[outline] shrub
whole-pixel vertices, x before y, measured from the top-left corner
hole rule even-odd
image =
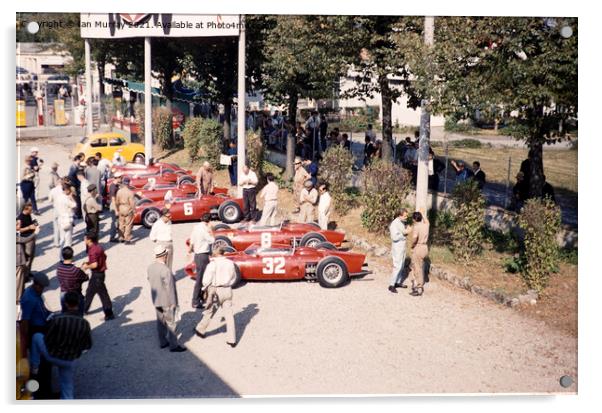
[[[322,161],[320,162],[319,175],[320,180],[328,183],[330,187],[330,192],[333,198],[335,211],[342,215],[348,212],[353,206],[353,199],[346,191],[350,179],[352,175],[352,168],[354,164],[354,158],[350,151],[339,145],[329,147],[324,153]]]
[[[514,256],[512,257],[508,257],[503,259],[502,261],[502,265],[505,271],[505,272],[509,273],[514,274],[521,272],[523,270],[524,264],[520,256]]]
[[[452,141],[450,142],[452,147],[461,148],[470,148],[477,149],[482,147],[482,145],[481,141],[474,139],[462,139],[460,140]]]
[[[218,168],[220,164],[219,162],[223,147],[222,136],[223,138],[223,129],[220,123],[212,119],[203,119],[200,126],[200,147],[199,156],[201,159],[209,161],[213,167]]]
[[[432,209],[428,211],[428,217],[430,224],[430,230],[429,239],[432,244],[446,246],[449,244],[449,240],[451,235],[450,232],[454,222],[454,217],[452,213],[447,211],[436,211]]]
[[[246,150],[246,161],[250,168],[252,170],[256,173],[259,180],[262,180],[264,175],[264,162],[265,154],[263,142],[260,135],[253,131],[247,131]]]
[[[556,242],[556,236],[561,226],[561,216],[560,209],[550,199],[530,199],[525,204],[518,218],[519,226],[524,232],[524,249],[522,253],[524,264],[522,271],[522,277],[527,287],[541,293],[547,285],[550,273],[557,270],[560,255],[558,246]]]
[[[514,233],[512,231],[502,232],[490,229],[485,226],[483,228],[483,233],[484,239],[488,241],[492,246],[495,251],[502,253],[509,253],[514,254],[520,252],[520,246],[519,237]]]
[[[457,185],[452,193],[452,197],[456,211],[451,233],[452,248],[455,255],[466,264],[469,264],[475,256],[481,253],[483,245],[483,233],[482,229],[484,224],[485,208],[485,200],[475,181],[469,180]]]
[[[405,200],[411,188],[411,177],[408,171],[404,169],[400,166],[386,161],[379,160],[374,162],[364,171],[363,178],[363,191],[360,200],[364,209],[361,216],[362,221],[362,225],[372,232],[385,233],[390,223],[395,217],[399,209],[404,206]]]
[[[199,157],[199,153],[201,142],[201,127],[203,122],[203,118],[190,118],[186,123],[182,135],[184,141],[184,145],[188,153],[190,160],[193,161],[197,160]]]
[[[155,108],[152,113],[152,119],[153,139],[158,144],[161,149],[167,149],[174,146],[172,123],[172,118],[173,116],[170,110],[166,108]]]
[[[138,102],[134,105],[135,118],[138,123],[138,137],[140,141],[144,142],[145,136],[145,129],[144,131],[145,123],[145,114],[144,105]]]
[[[446,117],[444,125],[444,131],[463,133],[473,133],[479,130],[470,124],[471,123],[460,122],[454,117]]]

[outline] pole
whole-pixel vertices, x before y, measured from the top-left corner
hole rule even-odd
[[[508,167],[507,178],[505,194],[504,201],[504,208],[507,209],[508,207],[508,197],[510,180],[511,168],[511,156],[509,156],[508,163]]]
[[[444,193],[447,194],[447,179],[448,173],[449,153],[449,146],[447,138],[447,134],[444,135],[445,143],[445,161],[444,182]]]
[[[246,103],[245,98],[246,88],[245,84],[246,70],[246,44],[245,21],[244,15],[240,15],[240,26],[238,50],[238,109],[237,113],[238,117],[237,128],[237,184],[239,183],[243,173],[242,169],[246,162],[246,140],[245,113]],[[243,188],[238,184],[238,196],[242,197]]]
[[[144,105],[145,103],[144,111],[145,115],[144,124],[144,132],[145,140],[144,144],[145,148],[145,163],[149,165],[152,155],[152,109],[151,74],[151,37],[145,37],[144,42]]]
[[[428,159],[430,140],[430,102],[426,99],[422,99],[421,104],[420,133],[418,155],[418,165],[416,191],[416,210],[426,214],[428,208],[427,204],[428,194]],[[434,16],[426,16],[424,22],[424,42],[427,47],[432,47],[434,39]]]
[[[90,44],[88,39],[85,39],[85,63],[86,85],[86,95],[85,99],[86,103],[86,132],[87,136],[91,136],[93,132],[93,125],[92,102],[92,84],[91,61]]]

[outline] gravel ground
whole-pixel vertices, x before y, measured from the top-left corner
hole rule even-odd
[[[410,297],[405,289],[391,295],[386,289],[390,269],[388,259],[370,259],[370,266],[375,273],[339,289],[323,289],[317,283],[295,282],[270,283],[260,282],[248,283],[234,292],[234,309],[239,345],[232,349],[225,344],[225,328],[218,316],[204,341],[193,335],[192,330],[201,319],[201,312],[189,308],[193,284],[181,271],[188,260],[183,247],[193,223],[174,224],[175,255],[174,260],[182,317],[179,327],[182,342],[190,351],[175,354],[158,348],[153,311],[145,270],[152,260],[152,246],[146,229],[138,226],[134,232],[136,243],[128,246],[108,243],[109,219],[102,221],[102,238],[108,257],[107,286],[114,303],[117,319],[104,323],[99,298],[95,299],[88,319],[93,329],[93,348],[79,359],[76,374],[76,398],[152,398],[235,397],[251,395],[461,393],[518,393],[577,392],[576,383],[565,389],[558,384],[562,374],[577,378],[577,339],[549,329],[541,322],[523,317],[513,310],[496,305],[435,280],[427,284],[424,297]],[[59,292],[55,271],[59,251],[52,247],[51,210],[42,200],[41,231],[37,242],[38,254],[32,268],[37,271],[47,271],[52,284],[44,294],[49,309],[59,310]],[[47,168],[54,159],[61,163],[60,173],[65,174],[68,169],[66,140],[61,145],[46,141],[38,141]],[[80,221],[76,226],[75,249],[78,263],[85,259],[83,241],[84,224]],[[46,176],[42,176],[42,197],[46,196]]]

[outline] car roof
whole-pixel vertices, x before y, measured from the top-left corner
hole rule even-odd
[[[87,138],[91,139],[97,139],[104,138],[108,139],[113,138],[122,138],[126,140],[127,140],[123,134],[115,132],[105,132],[101,133],[94,133]]]

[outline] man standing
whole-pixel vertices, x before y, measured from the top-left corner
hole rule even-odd
[[[61,248],[72,245],[73,231],[73,212],[77,205],[72,192],[72,188],[70,184],[63,184],[62,188],[64,192],[56,197],[56,210],[59,235],[59,245]]]
[[[60,241],[59,237],[58,208],[60,198],[64,195],[63,185],[69,185],[69,180],[67,177],[63,177],[49,192],[48,199],[52,206],[53,220],[53,241],[55,247],[60,247],[59,243]]]
[[[61,185],[61,178],[58,173],[58,169],[59,165],[56,161],[51,166],[51,170],[49,174],[49,190],[51,190],[55,188],[56,187]]]
[[[474,177],[473,178],[477,183],[478,188],[482,190],[486,182],[486,174],[481,170],[480,163],[479,161],[474,161],[473,164],[473,173]]]
[[[29,277],[35,253],[36,234],[38,230],[38,221],[32,218],[33,208],[31,203],[26,203],[23,207],[21,214],[17,218],[17,234],[28,241],[23,241],[24,252],[27,258],[26,263],[26,269],[25,280]]]
[[[228,167],[229,175],[231,186],[237,186],[237,144],[235,140],[231,140],[229,144],[229,148],[226,154],[230,156],[230,164]]]
[[[100,175],[101,183],[99,188],[99,192],[101,196],[101,198],[104,197],[107,191],[106,186],[109,176],[112,164],[107,158],[103,158],[102,153],[98,152],[94,155],[98,162],[97,167]]]
[[[95,157],[90,159],[90,162],[88,166],[85,171],[85,177],[89,184],[94,184],[100,191],[101,185],[101,174],[98,168],[98,161]]]
[[[82,294],[82,284],[89,279],[86,273],[80,268],[74,265],[73,262],[74,250],[70,247],[66,247],[62,249],[62,260],[57,267],[57,276],[61,290],[60,298],[61,310],[66,311],[65,298],[66,293],[76,293],[79,299],[78,311],[81,316],[84,312],[84,298]]]
[[[29,277],[28,262],[29,264],[31,257],[27,253],[25,245],[33,241],[36,235],[35,230],[27,236],[23,236],[23,234],[19,232],[21,223],[17,220],[16,249],[16,304],[18,305],[24,290],[24,286]]]
[[[102,209],[100,204],[97,199],[98,192],[95,184],[90,184],[87,188],[88,197],[84,201],[83,209],[85,214],[86,232],[94,234],[98,237],[99,235],[99,214]]]
[[[328,123],[325,114],[320,115],[320,127],[319,125],[320,133],[320,140],[321,148],[322,152],[326,150],[327,143],[326,136],[327,138]]]
[[[160,348],[170,347],[170,352],[181,352],[186,351],[186,348],[179,345],[176,334],[176,314],[178,307],[178,299],[175,281],[173,274],[166,264],[167,258],[169,254],[166,248],[161,245],[156,245],[154,249],[155,261],[147,269],[148,280],[151,288],[151,298],[156,312],[157,326]]]
[[[36,272],[33,276],[33,284],[25,289],[20,300],[21,312],[20,329],[23,336],[27,338],[27,348],[30,345],[32,336],[36,333],[42,333],[46,332],[47,319],[51,312],[46,307],[42,294],[45,288],[50,284],[47,276],[40,272]]]
[[[254,171],[250,170],[249,165],[244,165],[242,170],[243,174],[239,178],[239,182],[243,189],[244,215],[244,221],[255,221],[257,212],[256,203],[256,186],[258,182],[258,178]]]
[[[261,216],[260,225],[276,225],[276,220],[278,187],[275,181],[274,175],[271,173],[267,173],[266,178],[268,182],[266,186],[261,190],[260,195],[264,202],[263,207],[262,215]]]
[[[300,211],[300,201],[301,191],[303,190],[304,184],[311,176],[303,166],[301,158],[296,157],[294,161],[295,174],[293,181],[293,196],[296,209],[292,212],[297,213]]]
[[[411,272],[412,290],[409,295],[416,296],[420,296],[423,294],[424,274],[424,260],[428,255],[429,221],[419,212],[414,212],[413,217],[414,224],[411,239],[411,245],[413,249],[411,261],[412,268]]]
[[[85,239],[85,243],[87,250],[88,261],[82,265],[82,270],[91,270],[91,275],[85,295],[84,311],[86,314],[89,310],[95,295],[98,294],[101,301],[105,317],[105,321],[111,320],[115,318],[112,309],[112,303],[105,284],[105,273],[107,268],[106,263],[106,255],[103,249],[97,242],[96,236],[92,234],[86,234]]]
[[[471,177],[472,173],[466,167],[463,161],[459,161],[457,162],[453,159],[452,158],[451,163],[454,168],[456,172],[456,184],[465,182],[466,181]]]
[[[65,298],[65,308],[62,313],[52,316],[48,323],[48,330],[46,334],[37,333],[32,337],[31,358],[32,374],[37,373],[42,357],[58,367],[59,373],[61,399],[74,399],[74,374],[75,360],[81,356],[82,352],[91,348],[92,344],[90,324],[78,313],[78,296],[74,293],[66,293]]]
[[[314,187],[311,180],[307,180],[304,185],[304,189],[301,191],[300,200],[300,211],[299,220],[300,222],[309,223],[314,222],[315,216],[315,206],[317,202],[318,198],[318,193]]]
[[[232,286],[236,280],[236,273],[235,264],[230,260],[224,257],[224,248],[218,248],[215,252],[213,261],[208,264],[202,281],[203,289],[207,291],[207,299],[201,322],[199,323],[198,328],[194,330],[196,335],[205,339],[205,333],[213,316],[217,313],[217,307],[221,308],[226,322],[226,330],[227,334],[226,343],[233,348],[236,346],[236,332],[235,323],[232,310]]]
[[[109,196],[109,208],[111,216],[110,242],[120,242],[119,235],[119,214],[117,209],[116,200],[116,195],[121,185],[122,180],[122,176],[116,176],[109,187],[108,198]]]
[[[214,183],[213,182],[213,171],[211,166],[209,162],[205,161],[199,169],[196,178],[196,182],[199,195],[205,195],[213,192]]]
[[[70,167],[68,175],[72,187],[75,188],[74,199],[76,203],[75,212],[75,218],[79,219],[83,218],[82,214],[81,205],[80,182],[78,178],[78,173],[81,169],[80,164],[83,158],[80,154],[79,154],[74,157],[73,163]]]
[[[131,234],[135,210],[135,195],[129,187],[130,179],[126,176],[123,180],[123,185],[120,185],[115,197],[115,203],[119,218],[119,238],[127,244],[131,244],[132,235]]]
[[[375,149],[370,137],[366,135],[365,139],[364,152],[364,158],[363,163],[364,167],[365,167],[369,166],[372,158],[375,152]]]
[[[77,178],[79,182],[79,187],[80,189],[79,194],[81,202],[81,211],[84,212],[83,216],[85,221],[85,213],[83,209],[83,205],[85,201],[88,197],[89,196],[88,187],[91,183],[86,179],[85,174],[85,173],[82,169],[77,172]]]
[[[317,178],[319,170],[317,162],[307,159],[303,161],[303,165],[304,167],[307,171],[310,176],[310,178],[314,187],[317,187],[317,182],[318,178]]]
[[[319,185],[319,193],[318,216],[318,221],[319,225],[322,230],[327,230],[330,218],[332,198],[328,190],[328,184],[323,183]]]
[[[390,225],[389,229],[392,243],[391,249],[393,264],[393,268],[390,282],[388,290],[393,293],[397,293],[396,287],[407,288],[403,283],[402,279],[406,255],[406,237],[410,232],[410,228],[405,227],[408,216],[407,209],[402,208]]]
[[[34,182],[34,190],[36,199],[40,199],[39,189],[40,183],[40,169],[44,161],[38,157],[39,149],[36,147],[32,147],[30,153],[30,168],[33,170],[35,174],[33,182]],[[37,207],[34,209],[37,215]]]
[[[30,156],[25,159],[25,167],[22,173],[22,178],[20,182],[20,187],[22,196],[25,203],[31,203],[33,207],[33,212],[37,214],[38,213],[37,206],[35,191],[35,186],[34,182],[36,173],[31,167],[31,158]]]
[[[203,275],[208,264],[211,247],[211,245],[214,241],[214,239],[212,231],[208,224],[210,222],[210,218],[209,214],[202,217],[201,222],[193,228],[190,238],[189,253],[194,253],[194,260],[196,268],[196,277],[192,300],[192,308],[201,308],[201,290]]]
[[[153,225],[150,232],[149,238],[157,245],[164,247],[167,251],[167,265],[170,271],[173,271],[173,242],[171,220],[171,214],[168,208],[163,208],[161,211],[161,218],[156,221]]]

